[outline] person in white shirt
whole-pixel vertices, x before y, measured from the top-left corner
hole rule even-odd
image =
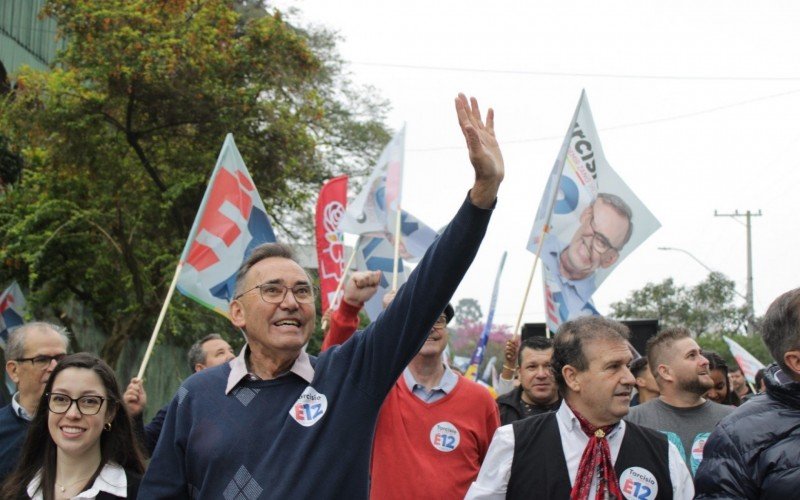
[[[597,497],[659,499],[691,499],[694,493],[691,477],[677,450],[663,434],[621,420],[628,411],[635,380],[628,367],[633,358],[627,342],[629,330],[620,323],[599,317],[585,317],[563,323],[555,338],[552,366],[559,389],[564,399],[558,411],[527,418],[499,428],[494,437],[477,479],[467,493],[466,499],[528,498],[532,495],[542,498],[561,498],[584,499]]]
[[[120,390],[113,371],[103,360],[89,353],[79,353],[64,357],[55,367],[44,389],[44,396],[33,417],[17,467],[2,486],[0,498],[65,499],[105,499],[136,498],[138,485],[144,470],[142,455],[134,436],[131,422],[123,404]]]

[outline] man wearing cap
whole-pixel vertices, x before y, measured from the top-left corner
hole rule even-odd
[[[442,356],[448,341],[447,325],[454,315],[454,308],[449,303],[434,325],[420,350],[394,385],[380,411],[373,448],[370,497],[379,500],[389,498],[462,498],[479,471],[493,434],[500,422],[497,405],[486,388],[452,371],[445,363]],[[346,283],[341,307],[332,315],[329,336],[343,342],[354,332],[358,323],[358,311],[378,289],[360,286],[368,272],[356,272]],[[391,300],[392,294],[383,297],[385,307]]]

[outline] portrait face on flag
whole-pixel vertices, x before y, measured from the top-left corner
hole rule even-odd
[[[565,320],[588,314],[597,314],[591,299],[594,292],[620,262],[656,230],[660,225],[653,215],[611,167],[606,160],[597,134],[585,94],[583,94],[544,193],[529,240],[528,249],[535,253],[541,244],[540,257],[544,268],[545,292],[549,320],[556,326]]]

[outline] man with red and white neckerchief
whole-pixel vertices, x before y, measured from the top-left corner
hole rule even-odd
[[[622,421],[628,410],[635,379],[628,368],[633,356],[627,342],[629,335],[628,328],[617,322],[594,316],[563,323],[555,338],[552,366],[559,389],[564,399],[558,411],[524,419],[499,428],[494,437],[477,479],[467,493],[466,499],[530,498],[534,494],[537,498],[603,499],[691,499],[694,494],[692,479],[676,447],[661,433]]]

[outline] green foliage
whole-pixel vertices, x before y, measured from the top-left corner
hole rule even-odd
[[[77,302],[91,319],[90,326],[106,334],[101,355],[114,364],[129,341],[146,342],[153,327],[226,132],[232,132],[281,239],[312,241],[310,205],[322,182],[331,176],[367,168],[389,136],[382,122],[385,104],[343,78],[333,35],[323,31],[305,31],[284,22],[280,13],[250,6],[240,14],[230,2],[221,0],[152,2],[120,0],[50,0],[42,14],[54,17],[67,44],[49,73],[23,69],[17,77],[18,89],[0,98],[0,129],[9,140],[8,153],[21,157],[25,165],[13,188],[0,194],[0,283],[16,278],[26,290],[32,316],[57,318],[66,324],[74,323],[70,305]],[[184,347],[211,330],[241,345],[241,336],[227,320],[176,294],[162,329],[162,341]]]
[[[729,337],[739,344],[765,365],[768,365],[773,362],[772,357],[762,340],[760,336],[733,335]],[[729,367],[736,365],[734,358],[724,340],[720,337],[713,337],[707,336],[698,339],[699,345],[706,350],[714,351],[725,359]]]
[[[465,325],[479,323],[483,318],[483,314],[478,301],[473,298],[462,298],[457,304],[454,310],[456,323],[458,325]]]
[[[735,283],[720,273],[711,272],[705,280],[692,287],[676,286],[671,277],[659,283],[649,283],[641,289],[633,291],[627,299],[611,304],[612,316],[617,319],[658,319],[661,327],[680,326],[688,328],[699,338],[705,336],[718,337],[723,334],[730,335],[746,332],[747,309],[745,305],[735,305]]]

